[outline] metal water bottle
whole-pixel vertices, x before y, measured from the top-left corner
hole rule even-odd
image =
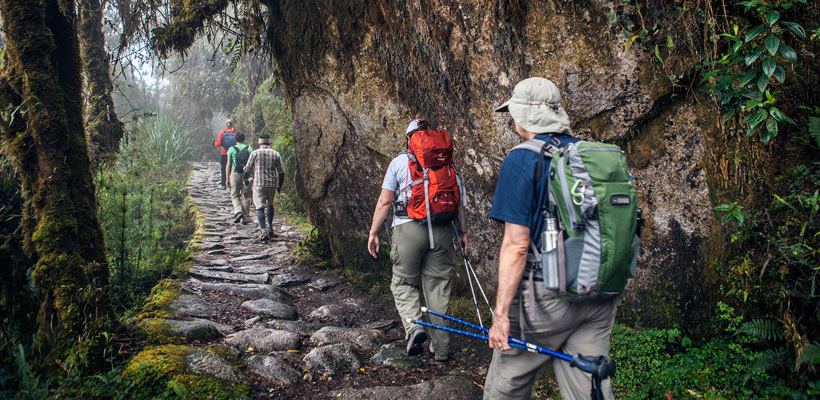
[[[556,216],[544,211],[544,228],[542,232],[541,243],[542,268],[544,284],[547,289],[556,290],[559,288],[559,273],[557,245],[559,238],[560,232],[558,228],[558,221]]]

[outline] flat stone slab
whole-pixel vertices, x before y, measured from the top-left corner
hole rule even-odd
[[[190,268],[192,269],[201,270],[220,271],[224,271],[226,272],[231,270],[231,267],[228,265],[216,265],[206,264],[204,265],[194,265]]]
[[[287,386],[301,381],[301,374],[289,364],[285,361],[277,357],[254,355],[247,359],[247,364],[250,371],[281,387]]]
[[[209,255],[223,255],[228,254],[222,249],[217,249],[215,250],[207,251],[206,254]]]
[[[297,316],[296,310],[290,306],[271,299],[260,299],[256,300],[249,300],[242,303],[239,307],[254,313],[273,318],[291,320],[295,320]]]
[[[247,235],[241,234],[237,234],[228,237],[229,240],[241,241],[242,240],[248,240],[253,239],[252,237]]]
[[[310,336],[322,327],[322,325],[303,321],[281,320],[272,320],[266,321],[266,325],[272,328],[293,332],[303,336]]]
[[[349,342],[363,349],[376,349],[389,340],[381,331],[361,328],[347,328],[327,326],[322,328],[311,336],[310,342],[319,346],[328,344]]]
[[[469,380],[463,377],[451,375],[433,379],[410,386],[382,386],[358,389],[348,388],[337,391],[331,397],[344,400],[364,399],[377,400],[399,399],[416,400],[441,400],[464,399],[481,399],[482,391]]]
[[[330,288],[334,287],[342,282],[341,280],[333,278],[327,278],[323,277],[311,282],[307,286],[310,288],[321,291],[324,291]]]
[[[223,245],[219,243],[207,242],[203,242],[200,246],[201,251],[202,250],[211,250],[224,249],[224,245]]]
[[[191,268],[188,273],[199,278],[220,280],[234,282],[266,283],[270,277],[267,273],[259,274],[245,274],[216,271],[205,269],[201,269]]]
[[[313,370],[324,375],[337,375],[344,372],[350,372],[358,370],[362,364],[359,356],[354,347],[349,343],[338,343],[312,349],[304,358],[305,365],[309,370]]]
[[[226,338],[226,343],[237,347],[243,351],[247,351],[252,348],[256,351],[264,353],[279,350],[298,350],[301,346],[300,335],[287,331],[256,327],[249,329],[232,334]]]
[[[378,351],[370,360],[373,364],[389,366],[398,369],[408,370],[418,368],[421,366],[421,362],[419,358],[414,356],[408,356],[405,347],[387,346]]]
[[[188,353],[185,360],[187,372],[197,375],[203,375],[230,382],[240,383],[244,380],[239,370],[231,365],[219,356],[208,351],[196,349],[192,349]]]
[[[267,253],[270,255],[272,255],[280,253],[285,252],[288,250],[286,246],[282,245],[278,245],[271,248]]]
[[[214,291],[226,293],[230,295],[238,295],[254,299],[268,298],[287,304],[291,305],[295,302],[295,297],[286,291],[267,284],[244,284],[226,283],[206,282],[191,278],[183,283],[183,289],[196,293],[202,290]]]
[[[176,315],[184,316],[203,317],[203,318],[208,317],[213,313],[213,309],[198,296],[187,294],[182,294],[171,304],[171,308]]]
[[[312,319],[326,320],[331,319],[339,319],[345,307],[335,304],[326,304],[314,310],[309,314],[309,318]]]
[[[230,262],[233,263],[245,261],[249,261],[260,260],[267,258],[270,255],[266,253],[259,253],[257,254],[253,254],[237,257],[230,259]]]
[[[205,341],[221,337],[222,335],[213,322],[204,320],[185,321],[181,320],[165,320],[165,323],[168,329],[168,335],[171,336],[180,337],[187,340],[196,340]]]
[[[373,322],[366,325],[363,327],[370,329],[374,329],[382,331],[386,331],[390,329],[396,325],[397,321],[393,320],[382,320]]]
[[[275,286],[282,287],[297,286],[306,282],[310,280],[310,276],[302,274],[296,273],[283,273],[275,275],[271,278],[271,284]]]
[[[258,264],[256,265],[243,266],[233,267],[232,270],[237,273],[252,274],[256,274],[267,273],[271,271],[275,271],[281,268],[279,266]]]

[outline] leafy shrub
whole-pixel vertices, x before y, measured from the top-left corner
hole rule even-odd
[[[693,346],[690,338],[682,337],[678,329],[644,329],[638,330],[616,325],[611,336],[611,355],[617,364],[617,373],[612,383],[617,398],[627,399],[672,398],[697,398],[720,399],[747,398],[801,398],[801,390],[791,390],[783,378],[768,374],[765,370],[751,368],[756,361],[767,356],[766,352],[754,350],[734,340],[720,337],[710,339],[699,346]]]

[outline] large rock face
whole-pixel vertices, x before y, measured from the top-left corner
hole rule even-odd
[[[640,203],[648,220],[640,278],[630,299],[639,303],[656,277],[666,275],[663,268],[692,268],[701,258],[699,244],[706,234],[711,211],[704,169],[704,142],[713,123],[707,109],[685,93],[675,93],[668,74],[685,75],[695,62],[665,49],[663,66],[651,51],[636,44],[627,49],[619,27],[610,23],[607,14],[624,12],[621,2],[594,1],[568,2],[540,1],[465,1],[410,2],[338,0],[330,1],[308,0],[300,2],[267,2],[274,19],[288,22],[270,26],[269,37],[294,114],[294,137],[299,168],[299,190],[311,218],[331,243],[337,262],[366,262],[366,235],[385,170],[393,156],[405,148],[404,129],[409,121],[420,116],[449,131],[456,144],[456,158],[470,194],[468,210],[473,263],[492,290],[502,227],[487,219],[498,173],[506,152],[519,141],[508,114],[494,114],[491,109],[508,98],[516,82],[531,75],[549,77],[559,85],[577,137],[619,144],[627,151],[639,189]]]

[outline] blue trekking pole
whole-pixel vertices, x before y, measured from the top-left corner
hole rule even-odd
[[[479,309],[477,304],[477,300],[472,280],[474,278],[479,289],[492,316],[493,312],[494,313],[476,273],[471,264],[463,246],[459,241],[460,232],[456,224],[452,224],[451,228],[455,236],[456,242],[461,252],[464,263],[465,270],[470,287],[480,326],[483,328],[483,325]]]
[[[508,344],[512,347],[547,355],[569,362],[571,366],[579,369],[592,375],[591,396],[592,400],[602,400],[604,399],[601,387],[601,380],[614,376],[616,369],[615,362],[606,356],[583,356],[579,354],[572,356],[562,353],[550,350],[534,344],[515,338],[509,337]],[[489,341],[488,336],[432,324],[426,322],[407,319],[407,321],[416,324],[483,340]],[[465,321],[422,307],[421,312],[432,314],[486,333],[490,332],[486,328],[480,327]]]

